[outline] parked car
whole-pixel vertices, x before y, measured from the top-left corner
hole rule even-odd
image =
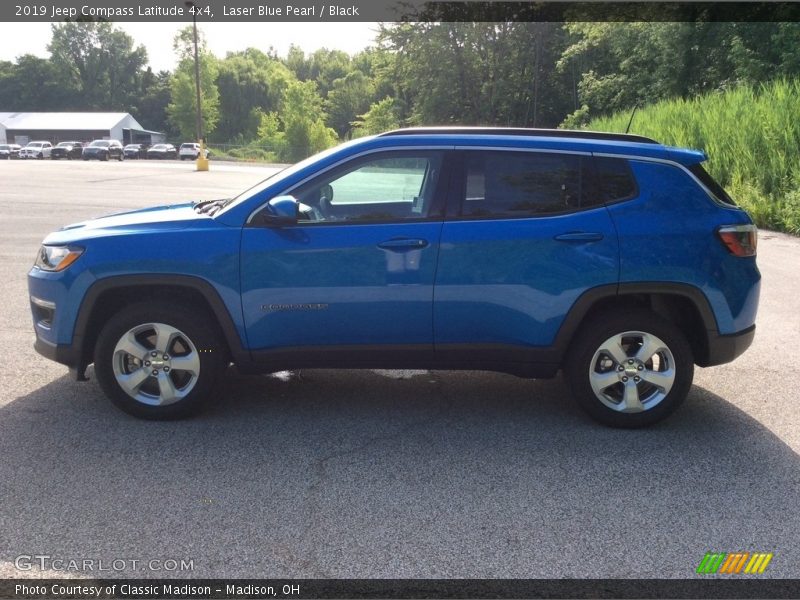
[[[48,158],[51,155],[52,145],[49,141],[34,141],[29,143],[19,151],[19,157],[23,159],[33,158],[38,159]]]
[[[185,160],[189,159],[196,160],[199,156],[201,147],[199,143],[182,143],[179,149],[179,156],[181,160]],[[209,148],[204,148],[204,155],[207,159],[211,154]]]
[[[122,145],[118,140],[101,140],[93,140],[89,145],[84,147],[82,151],[82,160],[96,159],[107,162],[110,158],[114,158],[121,162],[125,157]]]
[[[0,160],[14,159],[19,158],[19,154],[21,149],[21,146],[17,144],[0,144]]]
[[[485,369],[544,379],[562,370],[579,405],[602,424],[626,427],[646,426],[665,418],[682,403],[692,384],[694,365],[706,367],[730,362],[747,349],[754,337],[760,282],[756,259],[757,231],[750,218],[703,168],[704,152],[664,146],[646,137],[580,131],[485,128],[419,128],[356,139],[298,163],[233,198],[162,206],[108,216],[65,227],[47,236],[27,277],[38,352],[69,366],[79,380],[90,362],[102,389],[119,408],[139,417],[157,419],[190,415],[221,396],[212,393],[231,361],[246,373],[316,367],[333,368]]]
[[[128,144],[123,149],[125,157],[135,159],[143,158],[147,158],[147,149],[150,147],[146,144]]]
[[[147,150],[147,159],[173,159],[177,158],[177,149],[171,144],[155,144]]]
[[[66,142],[61,142],[52,149],[50,156],[51,159],[55,160],[63,158],[71,159],[76,158],[82,158],[83,143],[75,141],[68,141]]]

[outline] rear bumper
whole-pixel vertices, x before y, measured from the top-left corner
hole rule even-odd
[[[724,364],[732,361],[745,352],[751,344],[755,335],[755,325],[734,334],[722,335],[715,333],[709,333],[708,340],[708,353],[707,360],[702,363],[697,363],[702,367],[712,366]]]

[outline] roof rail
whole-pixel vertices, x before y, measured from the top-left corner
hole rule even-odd
[[[415,127],[395,130],[379,134],[379,137],[411,135],[438,134],[473,135],[498,135],[540,137],[576,138],[619,141],[625,141],[652,144],[658,144],[656,140],[638,135],[578,130],[521,128],[487,127],[467,127],[455,126],[453,127]]]

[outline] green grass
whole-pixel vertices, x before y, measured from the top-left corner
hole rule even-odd
[[[233,160],[249,162],[278,163],[276,152],[270,150],[253,144],[245,146],[239,146],[223,144],[210,144],[209,147],[212,152],[212,158],[227,160]]]
[[[778,80],[758,87],[741,86],[728,91],[686,99],[666,100],[637,110],[630,132],[650,137],[668,145],[704,149],[710,157],[706,167],[740,205],[746,209],[760,227],[800,234],[800,80]],[[599,131],[624,132],[630,117],[630,111],[592,120],[587,129]]]

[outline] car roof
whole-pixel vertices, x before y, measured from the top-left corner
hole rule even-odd
[[[379,137],[424,134],[447,134],[504,136],[543,137],[576,138],[585,139],[607,139],[620,141],[624,140],[634,142],[657,144],[655,140],[639,135],[583,130],[549,129],[534,128],[486,127],[457,127],[419,127],[394,130],[379,134]]]
[[[582,152],[605,155],[646,158],[672,161],[688,166],[708,159],[703,151],[666,146],[650,138],[638,135],[578,130],[477,127],[419,127],[391,131],[374,136],[370,145],[377,147],[392,145],[450,145],[462,147],[498,148],[513,147],[560,151]]]

